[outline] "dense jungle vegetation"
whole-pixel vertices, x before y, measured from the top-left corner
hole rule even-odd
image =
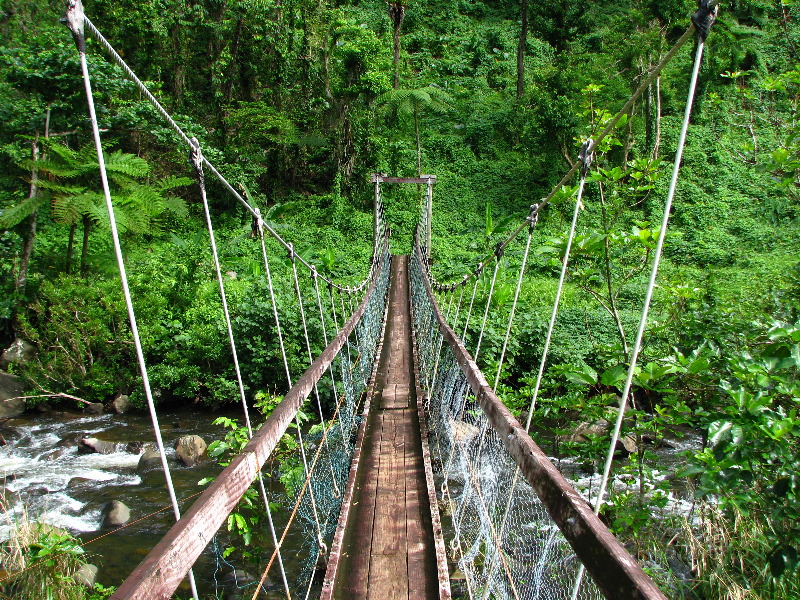
[[[515,227],[573,164],[582,139],[598,131],[688,26],[695,5],[684,0],[606,2],[433,0],[379,1],[262,0],[136,1],[87,0],[86,13],[210,158],[321,271],[347,283],[362,278],[372,249],[370,173],[434,174],[433,271],[441,281],[458,280]],[[800,123],[799,6],[792,0],[733,0],[723,3],[708,42],[656,297],[634,390],[636,405],[626,426],[639,447],[619,468],[633,484],[615,495],[603,516],[672,596],[703,598],[800,598],[800,476],[797,472],[800,347]],[[35,346],[36,358],[17,370],[32,394],[67,393],[99,403],[122,391],[143,400],[99,185],[76,48],[63,24],[60,2],[3,0],[0,15],[0,339],[4,348],[19,336]],[[197,187],[183,149],[160,117],[91,38],[88,53],[129,273],[152,381],[162,402],[224,404],[237,397]],[[535,423],[563,435],[578,421],[602,420],[616,403],[638,318],[688,85],[692,56],[691,42],[672,61],[596,156]],[[280,357],[249,216],[214,182],[210,191],[248,392],[284,392]],[[526,411],[550,313],[574,192],[570,187],[543,213],[534,235],[535,256],[526,277],[500,396],[520,415]],[[655,506],[666,504],[672,481],[661,478],[649,445],[681,427],[702,432],[703,443],[675,476],[697,501],[691,517],[650,518]],[[483,366],[493,373],[521,253],[521,240],[507,251],[497,290],[489,300],[499,316],[489,328]],[[420,194],[412,187],[384,189],[395,253],[408,253]],[[591,471],[602,455],[607,432],[580,443],[561,443],[551,451],[579,457]],[[288,307],[283,317],[296,373],[306,364],[297,314]],[[274,243],[279,306],[293,305],[285,253]]]

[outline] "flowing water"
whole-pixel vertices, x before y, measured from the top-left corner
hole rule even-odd
[[[7,421],[0,432],[9,443],[0,449],[0,492],[7,510],[0,522],[0,540],[8,537],[10,523],[25,510],[31,519],[68,530],[83,541],[91,562],[100,566],[99,581],[105,585],[115,585],[125,578],[169,528],[174,520],[161,468],[141,473],[137,472],[142,442],[153,444],[152,428],[148,415],[138,414],[89,416],[82,414],[59,412],[41,415],[28,415]],[[220,415],[238,418],[240,414],[197,411],[162,411],[159,417],[178,499],[200,492],[199,479],[217,474],[221,469],[214,461],[207,461],[193,468],[184,467],[176,460],[172,448],[179,436],[198,433],[207,443],[225,436],[222,427],[211,424]],[[131,510],[132,521],[165,507],[169,509],[129,527],[91,542],[110,530],[101,530],[102,509],[109,500],[122,500]],[[217,559],[211,546],[196,567],[198,579],[206,590],[212,586]],[[84,437],[96,437],[116,444],[116,451],[109,454],[83,454],[78,451],[78,440]],[[184,512],[191,505],[190,501],[180,506]]]

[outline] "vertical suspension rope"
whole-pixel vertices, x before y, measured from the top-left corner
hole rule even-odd
[[[476,362],[481,348],[481,345],[484,334],[492,299],[497,276],[503,252],[499,244],[495,253],[496,261],[491,282],[485,310],[482,322],[479,336],[474,355],[474,359]]]
[[[287,378],[290,379],[288,364],[286,361],[283,340],[279,322],[272,281],[270,267],[265,245],[263,221],[260,211],[256,208],[256,226],[262,252],[262,256],[271,300],[273,307],[275,321],[282,355],[284,356],[284,365],[286,369]],[[291,600],[291,595],[282,555],[281,548],[277,535],[271,510],[262,477],[259,476],[260,487],[265,503],[270,533],[275,549],[276,554],[284,588],[287,598]]]
[[[531,401],[525,426],[526,432],[530,431],[532,416],[535,409],[552,338],[568,267],[571,248],[575,235],[578,217],[581,209],[586,176],[593,160],[591,149],[594,143],[590,137],[582,145],[578,158],[581,163],[581,172],[575,206],[565,249],[560,275],[550,319]]]
[[[327,548],[323,537],[313,489],[310,480],[311,475],[308,466],[303,439],[298,411],[296,415],[297,433],[304,470],[305,478],[310,481],[308,486],[314,519],[317,530],[318,542],[320,550],[326,553]],[[310,363],[313,363],[313,356],[311,352],[309,339],[302,299],[297,272],[294,249],[292,244],[290,244],[290,256],[294,285],[298,300],[306,345]],[[323,428],[325,425],[316,384],[315,382],[314,387],[315,395]]]
[[[202,151],[198,139],[191,138],[192,148],[190,152],[190,161],[195,171],[199,185],[215,268],[226,326],[236,375],[239,393],[245,419],[248,439],[253,438],[253,431],[243,383],[227,300],[216,242],[208,202],[203,167]],[[259,470],[258,479],[260,494],[266,510],[270,528],[273,534],[273,542],[277,543],[277,539],[274,534],[274,528],[272,515],[262,475]],[[281,557],[280,564],[284,587],[287,598],[292,599]]]
[[[482,268],[480,264],[475,271],[473,289],[469,306],[467,313],[463,331],[461,337],[462,340],[466,338],[467,333],[473,308],[477,290],[478,284],[480,277]]]
[[[506,331],[500,357],[498,363],[498,367],[493,387],[493,391],[496,393],[500,378],[506,352],[516,309],[529,254],[533,231],[538,219],[538,205],[535,204],[531,206],[531,212],[528,218],[530,224],[522,263],[520,269]]]
[[[605,462],[600,485],[594,504],[594,513],[598,515],[602,507],[610,473],[615,449],[618,442],[642,343],[659,267],[681,164],[704,48],[706,38],[716,18],[718,7],[716,0],[698,0],[698,9],[691,19],[697,30],[697,45],[690,83],[669,186],[647,289],[622,394],[620,398],[617,416]],[[581,565],[575,581],[572,598],[576,600],[582,583],[585,568]]]
[[[78,50],[87,102],[97,156],[102,188],[109,217],[112,239],[134,343],[135,350],[155,436],[165,476],[166,484],[176,521],[180,519],[180,511],[162,438],[135,314],[127,278],[127,274],[120,242],[105,164],[104,156],[86,56],[83,7],[80,0],[69,0],[66,18],[68,27],[71,31]],[[188,576],[193,598],[199,600],[193,570],[189,570]]]

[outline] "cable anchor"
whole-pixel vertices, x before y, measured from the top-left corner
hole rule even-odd
[[[68,27],[72,34],[73,38],[80,53],[85,53],[85,35],[84,30],[85,16],[81,0],[68,0],[65,16],[60,20]]]
[[[583,143],[579,152],[578,159],[582,162],[581,177],[585,177],[593,161],[594,157],[593,146],[594,142],[591,138],[587,138]]]
[[[497,259],[498,260],[499,260],[503,257],[504,253],[504,246],[503,242],[498,242],[495,249],[494,253]]]
[[[691,20],[697,31],[697,36],[700,42],[705,42],[711,28],[715,22],[719,7],[716,0],[698,0],[698,10],[692,15]]]
[[[539,206],[541,206],[537,203],[530,206],[530,213],[527,219],[529,223],[529,231],[531,234],[533,230],[538,221],[539,215]]]

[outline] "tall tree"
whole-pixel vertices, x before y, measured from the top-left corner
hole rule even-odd
[[[517,79],[516,96],[518,99],[523,97],[525,86],[525,77],[524,62],[527,43],[528,23],[528,0],[521,0],[521,25],[517,53]]]
[[[412,115],[417,154],[418,176],[421,176],[421,145],[419,123],[421,113],[428,111],[441,114],[453,108],[453,100],[441,87],[430,85],[425,87],[414,89],[394,89],[383,94],[376,99],[376,105],[380,111],[387,115],[394,115],[400,119]]]
[[[394,59],[393,57],[394,73],[394,78],[393,87],[395,90],[399,89],[400,73],[399,74],[400,56],[400,32],[405,14],[405,7],[401,1],[388,2],[388,13],[393,25]]]

